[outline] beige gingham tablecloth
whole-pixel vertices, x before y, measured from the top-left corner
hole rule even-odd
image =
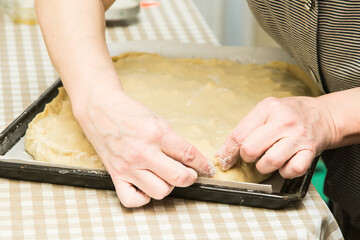
[[[0,178],[0,239],[154,239],[341,239],[342,235],[333,216],[313,186],[311,185],[308,193],[302,201],[292,203],[284,210],[270,210],[170,198],[160,201],[153,201],[145,207],[134,209],[127,209],[121,206],[114,191],[99,190],[13,180]],[[11,122],[48,87],[59,77],[51,65],[38,25],[32,26],[15,24],[6,15],[0,14],[0,128],[4,129]],[[107,27],[107,42],[125,41],[146,39],[213,44],[219,44],[191,0],[162,0],[159,7],[142,9],[137,24],[121,27]]]

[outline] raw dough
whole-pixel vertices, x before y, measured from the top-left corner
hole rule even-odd
[[[32,155],[36,161],[52,162],[60,164],[91,168],[100,169],[105,169],[95,150],[85,136],[80,126],[74,117],[72,111],[70,100],[64,88],[60,87],[58,96],[51,101],[45,108],[44,111],[38,114],[29,125],[25,137],[25,150]]]
[[[253,164],[247,164],[240,161],[231,169],[225,172],[221,171],[218,166],[218,161],[213,157],[218,148],[222,145],[226,137],[234,128],[239,121],[260,101],[268,96],[283,97],[298,95],[307,96],[320,94],[318,90],[297,66],[281,62],[273,62],[265,65],[245,64],[238,64],[230,61],[189,59],[172,59],[153,54],[141,53],[128,53],[112,58],[125,91],[130,96],[146,105],[168,121],[178,133],[198,148],[204,155],[213,160],[217,168],[216,179],[251,182],[260,182],[266,179],[270,175],[263,175],[258,172]],[[97,168],[103,168],[101,161],[81,130],[79,125],[72,114],[70,102],[65,91],[62,87],[60,93],[32,122],[27,130],[25,142],[26,149],[37,161],[47,161],[84,167]]]

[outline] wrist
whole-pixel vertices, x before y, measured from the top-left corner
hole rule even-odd
[[[73,113],[76,119],[80,122],[86,121],[88,113],[89,106],[92,102],[101,100],[105,96],[110,92],[116,91],[122,94],[123,93],[123,89],[119,80],[117,73],[112,71],[107,71],[109,72],[104,72],[95,74],[79,79],[79,78],[75,81],[64,83],[64,85],[68,93],[71,102]]]
[[[359,105],[360,88],[355,88],[347,90],[336,92],[328,94],[318,97],[318,99],[321,103],[325,110],[329,115],[329,121],[330,130],[333,136],[330,145],[327,149],[331,149],[353,144],[360,144],[360,112],[358,107]]]
[[[325,137],[324,145],[324,149],[323,150],[335,148],[339,143],[341,140],[341,133],[340,126],[337,119],[333,117],[337,115],[334,111],[334,106],[332,106],[332,101],[329,101],[329,95],[323,95],[316,98],[315,98],[318,102],[319,104],[320,114],[323,120],[324,133]]]

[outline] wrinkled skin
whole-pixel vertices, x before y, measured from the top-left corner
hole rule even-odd
[[[100,156],[114,182],[119,199],[126,207],[136,207],[144,205],[152,198],[160,199],[167,195],[174,186],[187,186],[196,180],[196,171],[210,177],[214,172],[212,164],[192,146],[174,132],[168,124],[147,108],[128,97],[123,93],[105,41],[105,24],[104,13],[114,0],[95,1],[81,0],[36,0],[35,6],[38,20],[51,61],[59,74],[70,98],[75,115],[86,135]],[[280,99],[269,98],[259,103],[251,113],[242,120],[217,154],[222,157],[221,168],[226,169],[232,166],[240,156],[247,162],[258,161],[256,165],[260,172],[265,173],[278,169],[283,176],[290,178],[303,174],[309,166],[313,158],[325,149],[360,143],[360,87],[325,95],[318,98],[295,97]]]
[[[197,173],[195,169],[203,176],[212,176],[214,172],[212,163],[207,159],[194,147],[174,132],[169,124],[143,105],[135,101],[120,91],[108,91],[100,95],[98,89],[88,102],[87,108],[78,119],[88,139],[93,145],[111,176],[120,200],[126,207],[136,207],[141,206],[149,202],[151,198],[162,199],[173,190],[174,186],[185,187],[194,183],[197,178]]]
[[[244,161],[249,163],[256,162],[256,166],[259,171],[264,174],[270,173],[279,169],[280,174],[285,178],[294,178],[302,175],[306,172],[314,158],[324,150],[330,147],[334,141],[335,132],[332,117],[327,107],[323,105],[317,98],[305,97],[290,97],[282,99],[270,98],[265,99],[261,102],[245,117],[241,121],[227,138],[224,144],[217,154],[220,158],[220,165],[221,169],[226,170],[233,166],[240,157]]]
[[[182,187],[191,185],[197,178],[196,171],[207,176],[214,175],[214,169],[210,162],[191,145],[175,133],[168,124],[147,108],[125,95],[108,51],[105,39],[105,25],[104,12],[114,0],[95,1],[81,0],[36,0],[35,6],[38,20],[52,62],[60,76],[71,101],[74,114],[87,137],[94,147],[112,178],[120,201],[127,207],[139,207],[149,202],[151,198],[161,199],[168,195],[175,186]]]

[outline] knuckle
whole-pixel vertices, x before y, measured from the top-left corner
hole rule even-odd
[[[117,166],[121,164],[110,164],[110,166],[107,166],[106,169],[112,178],[113,181],[118,181],[118,180],[122,174],[124,170],[124,168],[120,166]]]
[[[148,126],[146,126],[144,134],[145,139],[149,142],[155,142],[159,141],[166,135],[172,132],[173,130],[170,124],[164,121],[154,118],[155,119],[150,120]]]
[[[170,124],[164,121],[162,123],[162,132],[165,134],[170,132],[174,130],[173,129]]]
[[[183,163],[187,165],[191,164],[196,158],[196,151],[195,147],[189,144],[185,149],[183,153],[182,160]]]
[[[121,177],[125,170],[126,169],[130,167],[130,164],[124,160],[122,164],[117,164],[119,163],[118,159],[110,158],[108,160],[107,158],[105,162],[103,159],[103,162],[108,172],[112,178],[113,179],[117,181],[117,180],[121,179]]]
[[[258,172],[262,173],[260,174],[265,174],[269,173],[267,169],[265,169],[262,162],[258,161],[255,165],[256,168]]]
[[[153,198],[157,200],[161,200],[167,196],[171,192],[173,188],[169,186],[165,186],[167,187],[162,187],[158,189],[153,197]]]
[[[291,167],[291,171],[295,177],[301,176],[305,174],[307,170],[307,167],[305,165],[301,164],[296,164],[298,165],[294,165]]]
[[[169,128],[166,124],[159,120],[154,118],[154,119],[149,120],[148,124],[145,129],[147,130],[144,133],[145,137],[149,139],[150,140],[157,140],[161,139],[164,134]]]
[[[139,142],[138,142],[128,149],[126,149],[126,153],[124,153],[123,159],[129,166],[133,166],[139,164],[140,162],[144,163],[149,162],[152,158],[151,159],[153,149],[146,144]]]
[[[272,154],[268,154],[267,159],[268,164],[272,166],[277,169],[281,168],[283,166],[284,162],[276,156]]]
[[[281,103],[278,98],[272,97],[269,97],[265,98],[262,102],[261,100],[260,104],[263,104],[268,107],[279,107],[279,106]]]
[[[124,160],[128,165],[130,165],[136,160],[142,159],[144,158],[144,154],[145,150],[141,145],[135,148],[135,147],[127,150],[128,152],[125,157]]]
[[[304,138],[308,136],[308,133],[307,128],[303,125],[299,125],[297,128],[297,133],[298,133],[300,137]]]
[[[244,159],[250,159],[254,160],[257,159],[258,155],[255,149],[249,146],[246,143],[241,146],[241,157]]]
[[[236,127],[230,135],[230,140],[237,144],[237,145],[241,145],[243,143],[244,139],[244,137],[241,132],[240,129],[237,128]]]
[[[184,174],[178,173],[173,176],[173,181],[175,186],[184,186],[186,183],[186,176]]]
[[[287,172],[282,169],[279,169],[279,172],[281,176],[285,179],[291,179],[294,177],[291,175]]]
[[[284,118],[283,125],[284,126],[288,128],[295,126],[297,123],[298,119],[295,115],[291,114],[289,114],[285,117],[287,118]],[[300,128],[299,130],[301,130]]]
[[[175,186],[184,187],[189,185],[196,181],[196,177],[191,174],[189,174],[185,171],[178,171],[173,177],[173,182]]]

